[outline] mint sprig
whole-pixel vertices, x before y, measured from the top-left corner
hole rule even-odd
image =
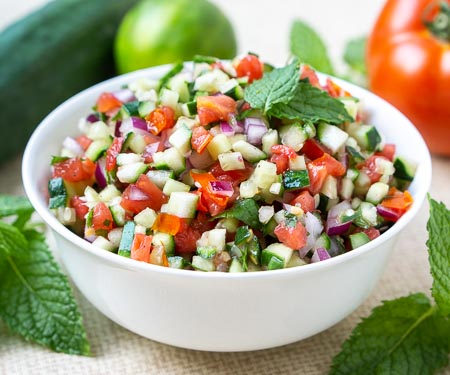
[[[432,294],[437,304],[432,304],[427,296],[422,293],[415,294],[389,301],[384,301],[382,305],[374,309],[369,317],[362,320],[353,331],[349,339],[343,344],[341,352],[334,357],[330,374],[380,374],[384,373],[407,374],[431,374],[448,365],[450,348],[450,301],[449,297],[450,281],[448,274],[450,267],[450,212],[443,203],[439,203],[429,197],[430,211],[430,217],[427,224],[429,235],[428,245],[431,271],[434,280]]]
[[[6,196],[0,196],[0,217],[16,215],[17,219],[12,225],[0,220],[0,317],[11,330],[21,335],[26,339],[47,346],[56,351],[70,354],[89,355],[90,351],[81,317],[67,279],[58,266],[45,242],[45,238],[43,234],[35,230],[28,221],[33,210],[31,205],[26,198]]]

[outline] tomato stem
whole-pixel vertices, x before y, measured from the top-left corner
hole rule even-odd
[[[446,1],[435,1],[437,2],[432,2],[429,6],[425,8],[424,15],[424,22],[425,26],[429,29],[431,33],[439,39],[445,42],[450,42],[450,4]]]

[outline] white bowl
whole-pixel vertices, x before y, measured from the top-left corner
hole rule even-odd
[[[43,120],[30,139],[24,154],[22,170],[25,190],[34,207],[54,233],[58,250],[66,268],[78,288],[94,306],[113,321],[135,333],[160,342],[184,348],[213,351],[244,351],[275,347],[300,340],[325,330],[343,319],[360,305],[370,293],[380,277],[399,233],[415,216],[423,202],[431,180],[431,161],[428,149],[419,133],[406,117],[385,101],[363,89],[348,83],[337,80],[344,88],[363,100],[372,124],[376,125],[387,141],[397,145],[397,152],[418,162],[417,174],[409,190],[415,199],[412,207],[391,229],[373,241],[355,250],[325,261],[295,268],[253,273],[207,273],[165,268],[128,259],[95,247],[62,226],[47,208],[46,192],[51,155],[56,155],[65,136],[77,134],[78,119],[86,114],[102,92],[114,90],[139,77],[159,78],[169,67],[164,66],[144,70],[117,77],[89,88],[63,103]]]

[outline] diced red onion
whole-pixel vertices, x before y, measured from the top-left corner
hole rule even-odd
[[[264,125],[249,124],[246,130],[247,138],[248,142],[254,145],[261,145],[263,136],[268,130],[268,128]]]
[[[93,123],[99,121],[99,120],[98,116],[94,114],[91,114],[87,116],[86,121],[90,123]]]
[[[91,228],[85,227],[84,232],[84,239],[91,243],[99,236],[95,235],[95,231]]]
[[[141,118],[135,117],[130,117],[123,120],[119,130],[124,135],[128,133],[133,132],[140,134],[145,135],[149,134],[147,130],[147,124],[145,120]]]
[[[134,185],[132,185],[134,184],[130,185],[129,195],[129,199],[132,200],[137,201],[141,201],[149,199],[149,198],[144,192]]]
[[[150,162],[153,161],[153,156],[156,152],[161,151],[162,147],[159,146],[161,146],[161,142],[159,141],[155,141],[157,142],[150,143],[145,146],[142,156],[146,162]]]
[[[121,127],[122,122],[121,120],[117,120],[115,126],[115,131],[114,133],[115,137],[120,137],[121,135],[120,127]]]
[[[235,115],[230,115],[228,121],[228,122],[236,133],[241,134],[239,133],[244,133],[244,124],[240,121],[238,121]]]
[[[340,222],[340,217],[342,213],[351,208],[351,204],[346,200],[344,200],[331,208],[328,213],[326,227],[326,233],[329,235],[339,235],[345,233],[349,228],[351,224],[351,220],[345,223]]]
[[[383,206],[379,204],[379,205],[376,206],[377,212],[377,213],[385,219],[391,221],[397,221],[401,216],[401,214],[389,208]]]
[[[100,159],[96,164],[95,174],[95,178],[98,185],[100,189],[106,188],[107,182],[105,170],[105,161],[104,159]]]
[[[221,133],[227,136],[232,136],[236,133],[235,132],[233,128],[228,122],[223,121],[221,122],[220,123],[220,129]]]
[[[248,130],[248,127],[251,125],[262,126],[267,127],[265,123],[261,118],[255,117],[246,117],[244,123],[244,130],[247,134]]]
[[[347,170],[349,163],[349,157],[347,152],[345,148],[346,147],[342,147],[338,152],[338,159],[342,164]]]
[[[83,148],[81,146],[74,138],[70,137],[66,137],[63,142],[62,144],[63,148],[67,149],[69,151],[76,156],[82,156],[84,152]]]
[[[313,263],[323,261],[327,259],[330,259],[331,257],[326,249],[322,248],[319,248],[315,250],[311,259],[311,263]]]
[[[119,100],[123,103],[128,103],[128,102],[136,100],[136,98],[133,92],[129,89],[123,89],[113,92],[113,96]]]
[[[196,152],[192,152],[192,153],[188,159],[189,161],[195,169],[205,169],[214,163],[214,161],[211,157],[209,153],[210,152],[205,151],[201,154],[200,154]]]
[[[322,221],[313,214],[308,211],[305,215],[305,227],[308,234],[307,239],[307,243],[304,247],[300,249],[299,253],[302,258],[306,256],[306,255],[313,246],[323,231],[324,227],[323,226]]]
[[[228,181],[210,181],[209,183],[214,194],[230,197],[234,194],[234,189],[232,183]]]

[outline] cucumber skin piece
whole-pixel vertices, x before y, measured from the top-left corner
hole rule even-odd
[[[3,30],[0,34],[0,104],[2,110],[2,119],[0,123],[0,133],[14,135],[10,137],[3,137],[0,146],[0,164],[22,151],[33,130],[46,115],[58,105],[76,93],[114,75],[113,45],[116,31],[124,14],[137,0],[112,1],[108,0],[83,1],[77,0],[66,0],[64,1],[53,1]]]

